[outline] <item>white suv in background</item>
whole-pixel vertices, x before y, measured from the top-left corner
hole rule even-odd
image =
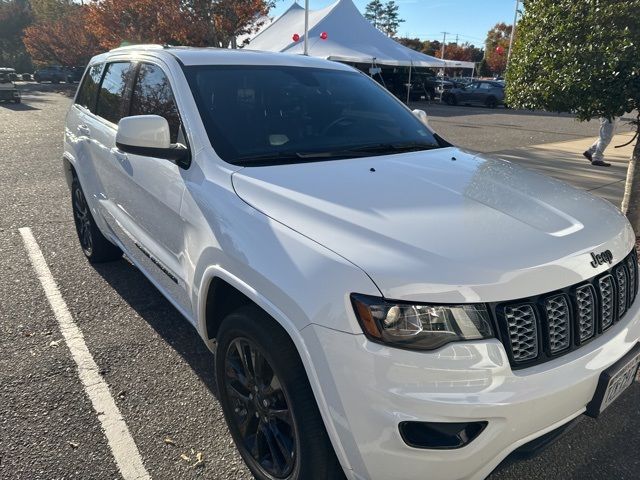
[[[244,460],[257,479],[314,480],[347,477],[353,479],[482,479],[510,453],[547,443],[584,413],[595,417],[632,383],[639,365],[640,305],[634,302],[639,287],[634,233],[624,216],[606,201],[525,169],[453,147],[428,128],[424,112],[412,112],[366,76],[342,64],[298,56],[248,51],[137,46],[117,49],[91,59],[65,123],[64,167],[72,193],[73,212],[81,246],[90,262],[113,260],[125,254],[194,326],[215,354],[220,401],[231,433]]]

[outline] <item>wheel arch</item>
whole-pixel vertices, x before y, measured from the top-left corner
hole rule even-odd
[[[290,338],[296,349],[304,367],[316,401],[335,452],[341,465],[345,468],[345,473],[353,471],[340,436],[336,429],[329,406],[325,397],[309,351],[302,335],[293,322],[278,308],[254,288],[239,278],[218,266],[210,266],[205,271],[202,278],[198,306],[198,327],[201,336],[208,348],[213,351],[215,347],[215,336],[224,317],[234,309],[244,305],[254,305],[263,311],[282,327]],[[227,298],[222,305],[215,306],[216,301]]]
[[[70,189],[73,181],[73,177],[77,176],[72,160],[67,155],[63,155],[62,164],[63,162],[63,170],[67,184],[68,188]]]

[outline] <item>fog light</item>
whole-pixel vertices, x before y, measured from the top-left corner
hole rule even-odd
[[[485,421],[464,423],[417,422],[407,421],[400,423],[399,428],[400,433],[405,443],[410,446],[415,448],[430,449],[455,449],[463,447],[472,442],[484,429],[489,423]]]

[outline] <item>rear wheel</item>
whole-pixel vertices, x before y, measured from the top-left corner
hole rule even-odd
[[[495,97],[491,96],[487,98],[486,102],[486,106],[490,108],[496,108],[497,104],[497,100]]]
[[[231,434],[242,457],[254,476],[260,480],[323,480],[344,479],[344,474],[338,462],[325,429],[303,366],[294,345],[284,330],[267,315],[256,307],[249,306],[241,308],[224,319],[218,334],[218,345],[216,351],[216,373],[219,397]]]
[[[91,263],[98,263],[112,261],[121,258],[122,254],[121,250],[104,237],[97,226],[92,215],[77,177],[74,176],[72,184],[72,205],[74,220],[79,241],[84,254]]]

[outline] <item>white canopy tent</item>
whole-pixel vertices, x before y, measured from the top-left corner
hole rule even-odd
[[[457,65],[448,65],[449,61],[443,60],[415,51],[400,44],[385,35],[365,19],[351,0],[338,0],[326,8],[309,12],[309,55],[326,59],[344,62],[416,67],[441,67],[454,66],[460,68],[472,68],[474,63],[451,61]],[[304,22],[305,12],[303,7],[294,2],[289,9],[260,32],[249,42],[248,49],[275,51],[297,54],[304,53]],[[292,38],[295,33],[300,34],[300,40],[296,43]],[[327,33],[327,40],[320,39],[322,31]],[[467,67],[460,64],[469,63]]]

